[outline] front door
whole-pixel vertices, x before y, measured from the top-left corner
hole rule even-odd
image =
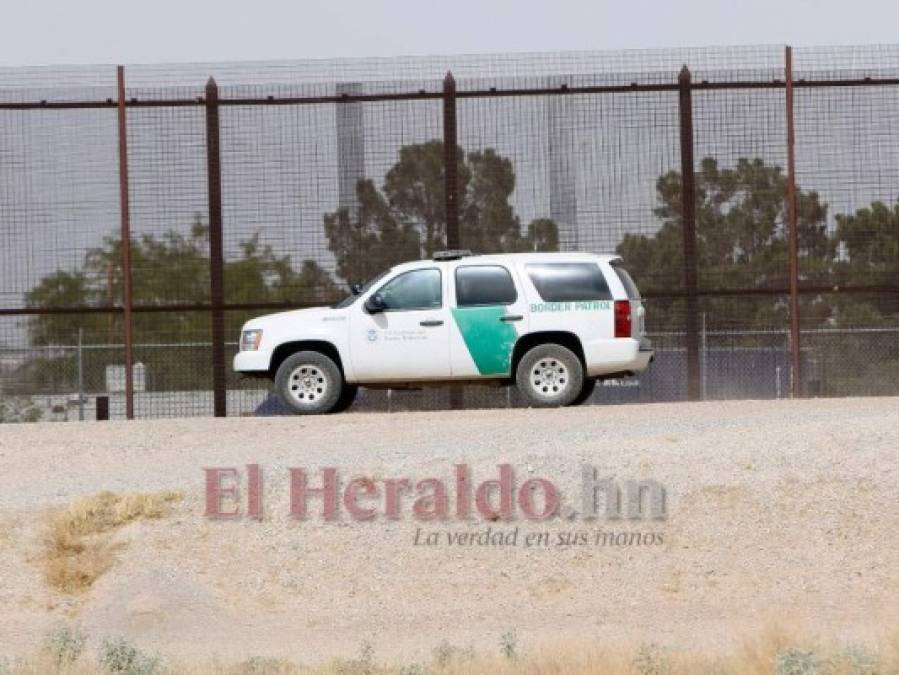
[[[374,289],[371,293],[379,295],[384,307],[383,311],[371,313],[365,309],[364,302],[356,302],[351,318],[350,351],[356,378],[360,382],[378,382],[444,379],[450,377],[449,336],[449,314],[445,300],[443,265],[401,272]]]

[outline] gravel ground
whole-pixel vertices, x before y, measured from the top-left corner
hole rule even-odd
[[[62,620],[79,623],[93,639],[121,635],[148,649],[179,656],[282,656],[302,660],[354,655],[368,641],[377,658],[422,659],[441,641],[495,651],[501,634],[514,629],[525,648],[548,641],[606,640],[720,648],[775,622],[835,637],[872,639],[899,627],[899,398],[687,403],[564,409],[344,415],[315,418],[164,420],[131,422],[12,425],[0,427],[0,658],[30,653],[50,627]],[[337,522],[323,522],[315,500],[308,521],[289,519],[288,467],[306,467],[312,487],[321,484],[320,467],[337,466],[343,486],[354,476],[446,480],[455,507],[454,464],[468,463],[474,484],[497,477],[500,462],[514,466],[516,488],[529,478],[544,477],[557,485],[566,506],[580,504],[581,465],[593,465],[602,479],[658,481],[666,490],[667,519],[526,520],[519,509],[515,521],[419,521],[412,515],[413,496],[404,498],[400,520],[385,519],[382,495],[374,521],[354,522],[343,505]],[[183,491],[185,500],[169,519],[131,524],[114,535],[122,547],[115,566],[84,595],[73,599],[45,587],[39,561],[45,512],[97,491],[146,492],[164,489]],[[204,518],[204,466],[243,466],[253,462],[263,467],[264,520],[214,521]],[[516,545],[448,545],[446,533],[483,532],[488,526],[507,535],[518,527]],[[647,545],[595,545],[595,531],[653,534]],[[527,535],[548,531],[551,545],[524,546]],[[438,545],[415,545],[416,534],[437,533]],[[588,542],[557,545],[568,533],[584,534]]]

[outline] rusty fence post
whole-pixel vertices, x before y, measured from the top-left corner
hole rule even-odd
[[[691,75],[685,64],[679,74],[679,101],[681,168],[684,281],[686,301],[685,330],[686,334],[687,374],[687,386],[688,400],[699,400],[701,395],[701,386],[699,348],[699,321],[697,269],[696,202],[692,108]]]
[[[462,245],[459,227],[458,167],[456,101],[456,84],[452,73],[448,71],[443,82],[443,120],[444,142],[444,172],[446,249],[459,249]],[[461,386],[453,385],[449,392],[450,409],[462,409],[464,405],[464,391]]]
[[[791,46],[785,46],[785,93],[787,140],[787,163],[786,200],[789,260],[790,322],[791,374],[791,396],[795,398],[802,396],[801,377],[800,310],[798,282],[799,275],[798,252],[798,224],[795,170],[795,140],[792,50]]]
[[[218,93],[217,84],[211,76],[207,83],[205,105],[206,115],[207,162],[210,268],[211,333],[212,343],[213,407],[214,416],[219,417],[226,417],[226,386],[223,307],[224,301],[222,214],[221,185],[220,128]]]
[[[120,64],[117,68],[117,94],[119,173],[120,209],[120,229],[121,249],[123,328],[125,380],[125,399],[126,419],[134,419],[133,347],[132,320],[133,291],[132,293],[131,260],[130,216],[127,146],[127,126],[124,67]]]
[[[444,147],[445,210],[446,230],[446,248],[451,249],[457,249],[461,247],[459,227],[458,200],[458,175],[456,103],[456,87],[455,80],[451,72],[447,72],[443,86],[443,113]]]

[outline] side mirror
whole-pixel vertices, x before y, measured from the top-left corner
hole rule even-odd
[[[382,312],[386,309],[386,304],[379,293],[373,293],[364,303],[365,308],[370,314],[374,314]]]
[[[353,283],[350,288],[352,295],[357,296],[362,292],[363,286],[362,284],[358,283]]]

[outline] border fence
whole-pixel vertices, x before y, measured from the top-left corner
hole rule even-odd
[[[899,394],[899,47],[798,49],[771,47],[356,60],[258,64],[0,69],[0,420],[92,418],[107,412],[113,417],[274,414],[279,410],[260,381],[239,381],[229,369],[240,324],[251,315],[328,303],[390,265],[450,247],[486,251],[581,250],[621,254],[646,298],[647,328],[657,347],[657,362],[638,380],[604,382],[593,402]],[[383,410],[520,404],[513,390],[467,389],[367,392],[357,406]]]

